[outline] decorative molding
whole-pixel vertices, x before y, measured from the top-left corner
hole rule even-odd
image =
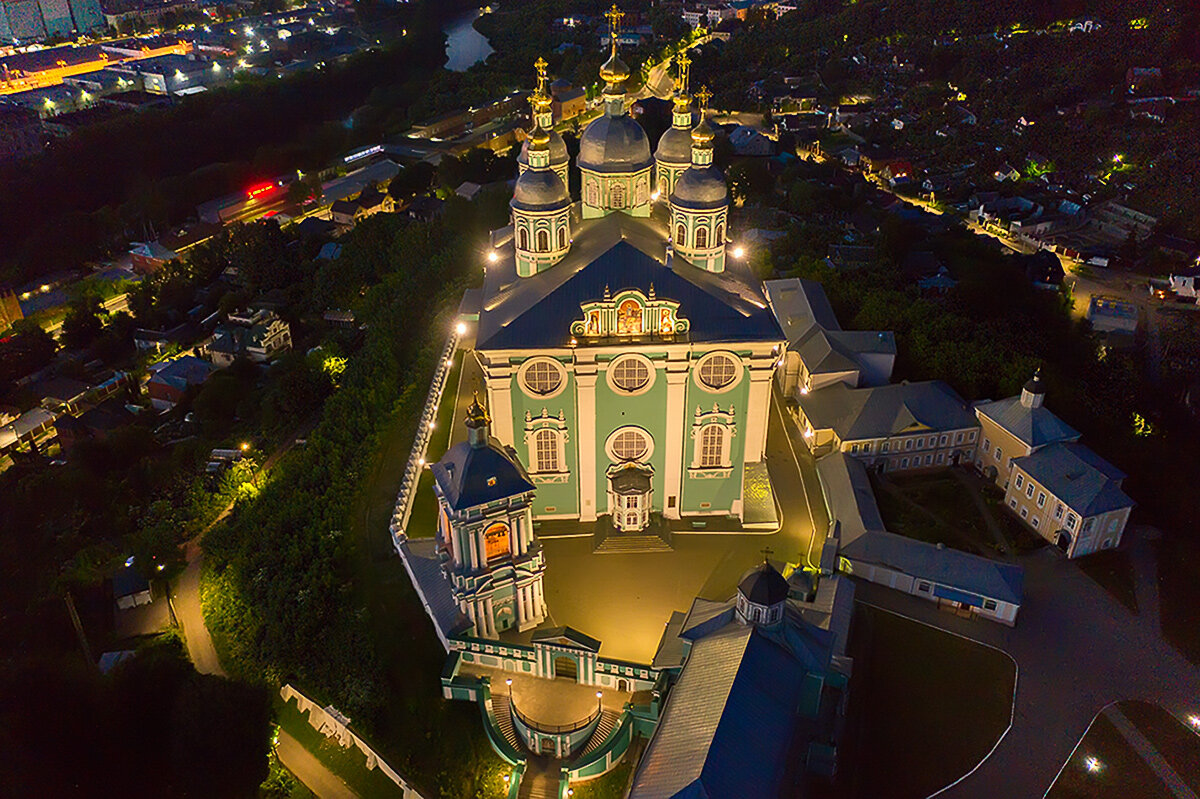
[[[571,324],[570,331],[573,345],[580,340],[592,341],[609,338],[646,340],[644,339],[671,340],[689,333],[691,322],[677,316],[679,302],[656,297],[652,284],[648,295],[636,289],[627,289],[611,295],[607,289],[603,298],[581,304],[582,318]]]

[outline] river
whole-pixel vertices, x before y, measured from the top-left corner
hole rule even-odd
[[[484,60],[494,51],[487,39],[473,27],[473,22],[481,15],[481,11],[473,11],[450,21],[443,29],[448,38],[446,49],[448,59],[445,66],[449,71],[464,72],[473,65]]]

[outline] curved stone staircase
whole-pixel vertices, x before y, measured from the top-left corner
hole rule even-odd
[[[575,758],[581,758],[586,756],[603,745],[616,727],[620,719],[620,713],[605,708],[602,713],[597,727],[585,746]]]
[[[502,734],[507,742],[518,752],[527,751],[527,748],[516,732],[513,722],[510,697],[505,694],[492,696],[493,715]]]

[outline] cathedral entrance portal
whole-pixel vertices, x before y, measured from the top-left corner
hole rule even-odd
[[[573,681],[578,681],[578,663],[574,658],[563,656],[554,659],[554,678],[559,678],[570,679]]]
[[[609,468],[609,506],[613,527],[620,532],[635,532],[643,530],[649,525],[652,500],[652,470],[646,465],[631,462]]]

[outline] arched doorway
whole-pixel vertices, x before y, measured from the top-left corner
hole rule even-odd
[[[578,664],[575,659],[567,656],[561,656],[554,659],[554,678],[559,678],[570,679],[574,681],[578,681]]]
[[[1059,530],[1055,543],[1062,553],[1068,553],[1071,546],[1071,538],[1068,532]]]
[[[629,692],[629,684],[627,680],[622,678],[618,680],[618,692]]]

